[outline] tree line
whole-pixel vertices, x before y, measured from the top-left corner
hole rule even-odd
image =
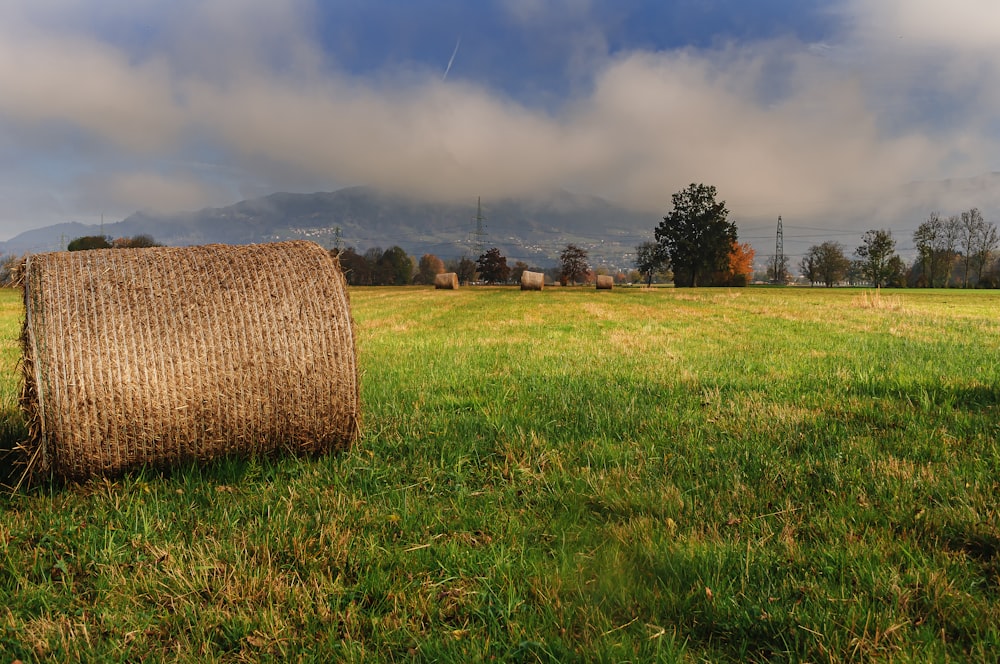
[[[446,261],[432,254],[425,254],[418,260],[408,255],[402,248],[395,246],[385,250],[377,246],[360,253],[352,247],[331,252],[339,261],[348,284],[354,286],[433,284],[437,274],[454,271],[462,284],[479,283],[496,285],[518,283],[524,271],[543,272],[550,281],[559,281],[565,285],[592,282],[595,274],[601,271],[590,268],[587,250],[570,243],[561,252],[558,266],[548,268],[534,267],[520,260],[509,266],[507,260],[498,247],[490,248],[476,258],[463,257]],[[615,275],[623,281],[628,275]]]
[[[896,252],[896,243],[889,229],[868,230],[850,258],[841,243],[830,241],[811,246],[798,264],[802,275],[811,285],[868,284],[877,287],[1000,287],[1000,235],[995,224],[985,220],[978,207],[946,217],[934,212],[912,234],[918,257],[908,266]],[[753,279],[754,249],[738,240],[738,229],[730,219],[725,201],[716,201],[716,187],[694,183],[672,195],[672,209],[653,230],[653,239],[636,246],[633,273],[612,275],[620,282],[644,280],[648,286],[655,279],[673,282],[676,287],[719,286],[745,286]],[[608,271],[590,267],[586,250],[570,242],[560,253],[558,265],[549,268],[533,267],[520,260],[511,265],[496,246],[475,258],[463,257],[445,261],[430,253],[416,260],[397,245],[384,250],[377,246],[360,253],[352,247],[330,251],[339,261],[349,285],[382,285],[433,284],[437,274],[454,271],[461,283],[517,284],[525,270],[544,272],[548,280],[564,284],[592,283],[596,275]],[[160,246],[149,234],[111,240],[103,235],[75,238],[67,247],[69,251],[104,248],[135,248]],[[786,258],[772,257],[767,269],[767,278],[776,284],[792,281]],[[10,257],[3,262],[1,280],[18,259]]]
[[[1000,235],[995,224],[985,220],[979,209],[973,209],[947,217],[934,212],[912,234],[918,257],[908,266],[896,252],[896,243],[889,229],[872,229],[865,233],[850,259],[841,243],[829,241],[810,247],[799,264],[803,276],[813,285],[868,284],[877,287],[1000,287]],[[716,187],[700,184],[692,184],[672,197],[673,207],[654,230],[654,240],[636,246],[636,266],[650,284],[654,273],[671,280],[679,287],[709,285],[744,286],[752,277],[753,249],[738,243],[736,225],[729,221],[725,201],[716,201]],[[787,283],[791,281],[787,260],[776,256],[769,262],[766,277],[773,283]]]
[[[134,236],[117,238],[113,239],[104,235],[78,237],[71,240],[67,246],[67,251],[76,251],[100,249],[145,248],[163,246],[146,233]],[[0,258],[0,286],[11,286],[17,283],[20,267],[26,256],[10,255]]]
[[[914,231],[913,238],[918,257],[908,266],[895,251],[895,241],[890,230],[877,229],[866,231],[852,259],[847,256],[843,246],[836,242],[826,242],[810,247],[800,264],[803,276],[812,284],[820,283],[829,287],[842,283],[855,284],[864,283],[879,287],[925,287],[929,288],[960,287],[1000,288],[1000,256],[996,253],[1000,242],[996,225],[985,220],[977,207],[946,218],[935,212]]]

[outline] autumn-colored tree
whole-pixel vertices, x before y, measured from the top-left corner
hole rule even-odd
[[[439,258],[432,254],[424,254],[420,259],[418,266],[417,273],[414,278],[414,282],[420,284],[433,284],[436,275],[445,272],[444,262]]]
[[[111,243],[113,248],[149,248],[163,246],[148,234],[142,234],[129,237],[122,237],[114,239]]]
[[[728,286],[743,287],[748,285],[752,277],[755,252],[749,243],[740,243],[733,240],[727,260],[727,268],[714,274],[713,283],[719,286]]]
[[[510,269],[506,263],[506,257],[501,254],[498,248],[495,247],[488,250],[476,260],[477,270],[482,280],[489,284],[499,284],[504,283],[509,279]]]

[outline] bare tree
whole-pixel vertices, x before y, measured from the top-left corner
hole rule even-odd
[[[913,239],[918,252],[924,282],[927,287],[948,286],[955,257],[955,250],[960,234],[960,216],[954,215],[946,218],[941,216],[936,212],[932,212],[926,221],[921,224],[914,233]]]
[[[968,288],[970,267],[977,249],[978,239],[983,234],[984,219],[978,208],[973,208],[960,214],[959,239],[963,260],[963,288]]]
[[[992,222],[984,222],[980,229],[980,233],[977,240],[974,256],[974,261],[976,268],[976,284],[979,285],[982,280],[985,267],[1000,243],[1000,238],[996,225]]]
[[[786,284],[788,280],[789,274],[788,264],[789,260],[787,256],[781,256],[773,255],[768,259],[767,273],[769,280],[776,284]]]
[[[666,267],[668,263],[667,257],[662,250],[660,244],[656,242],[648,241],[642,243],[636,247],[636,251],[635,266],[640,273],[646,277],[647,287],[651,286],[653,275]]]

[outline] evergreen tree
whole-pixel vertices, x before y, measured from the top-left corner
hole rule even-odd
[[[727,269],[731,248],[737,240],[737,230],[734,224],[728,221],[728,212],[724,201],[716,202],[717,191],[714,186],[692,183],[688,188],[672,195],[673,208],[655,230],[654,234],[664,254],[668,257],[674,273],[674,281],[676,286],[693,287],[709,282],[714,273]]]

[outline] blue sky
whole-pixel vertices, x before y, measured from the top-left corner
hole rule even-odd
[[[743,228],[767,228],[782,213],[786,224],[850,233],[936,209],[947,215],[974,205],[1000,210],[995,193],[905,201],[900,188],[911,182],[973,177],[1000,170],[1000,4],[992,0],[615,0],[368,0],[323,2],[304,0],[5,0],[0,11],[0,237],[56,222],[118,220],[139,209],[172,211],[220,205],[276,191],[309,192],[365,183],[433,199],[464,200],[528,194],[557,187],[599,195],[651,215],[651,228],[669,206],[670,194],[693,182],[714,183]]]

